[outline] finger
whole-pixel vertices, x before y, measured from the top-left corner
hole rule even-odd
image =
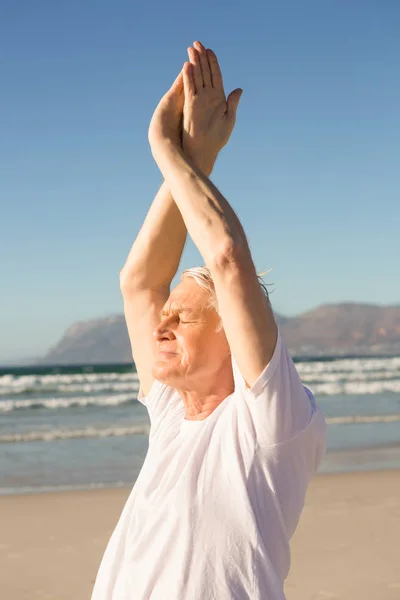
[[[197,51],[199,55],[204,87],[212,87],[211,75],[210,68],[205,47],[199,42],[195,40],[194,46]]]
[[[200,63],[200,58],[198,53],[196,49],[191,47],[187,49],[190,62],[192,66],[192,75],[195,87],[195,93],[196,93],[203,88],[203,80]]]
[[[212,85],[215,88],[223,90],[223,80],[221,71],[217,57],[211,49],[207,49],[207,56],[211,75]]]
[[[171,92],[178,92],[182,90],[183,88],[183,74],[181,70],[180,72],[172,85],[170,89]]]
[[[227,100],[228,109],[227,111],[227,115],[230,120],[235,121],[236,117],[236,114],[240,99],[242,95],[243,91],[242,89],[238,88],[230,93]]]
[[[196,95],[195,83],[194,83],[192,66],[190,62],[185,62],[183,69],[183,79],[185,98]]]

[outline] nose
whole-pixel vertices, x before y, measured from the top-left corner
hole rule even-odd
[[[155,337],[156,341],[169,340],[171,340],[175,338],[175,336],[173,332],[169,326],[169,322],[168,319],[163,319],[154,331],[153,333]]]

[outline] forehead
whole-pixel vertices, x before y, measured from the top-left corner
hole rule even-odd
[[[208,307],[210,300],[209,293],[198,285],[194,279],[187,277],[176,286],[172,291],[164,308],[177,309],[184,309],[194,311],[201,311]]]

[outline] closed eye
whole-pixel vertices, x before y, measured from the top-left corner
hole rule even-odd
[[[177,311],[171,311],[170,313],[162,312],[160,314],[160,320],[167,318],[173,317],[183,323],[189,323],[194,321],[195,319],[190,320],[190,318],[188,314],[189,320],[183,319],[182,319],[181,315],[180,317],[181,313]]]

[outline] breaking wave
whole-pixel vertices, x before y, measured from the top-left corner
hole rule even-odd
[[[55,429],[39,431],[30,431],[21,433],[17,432],[8,434],[0,434],[0,443],[10,443],[33,442],[37,441],[50,442],[58,440],[62,440],[84,438],[96,438],[117,437],[137,435],[149,435],[150,429],[150,424],[139,424],[130,426],[120,426],[98,427],[90,426],[77,429]],[[326,420],[327,424],[332,425],[361,424],[378,424],[400,422],[400,414],[394,414],[390,415],[364,415],[329,417]]]
[[[136,402],[137,397],[137,393],[132,394],[116,394],[108,396],[80,396],[62,397],[19,399],[4,400],[0,401],[0,412],[9,412],[14,410],[29,409],[39,409],[43,408],[50,409],[64,409],[74,407],[103,406],[114,406]]]
[[[311,389],[316,396],[347,395],[374,395],[384,393],[400,393],[400,379],[393,379],[391,380],[382,380],[363,382],[357,381],[343,382],[311,383],[307,382],[307,386]],[[303,376],[302,380],[305,384],[306,382]]]
[[[91,426],[79,429],[56,429],[44,431],[35,431],[20,433],[4,434],[0,434],[0,443],[44,441],[50,441],[83,438],[88,438],[117,437],[131,435],[148,435],[151,427],[147,424],[139,425],[122,427],[118,426],[114,426],[103,428],[98,428]]]
[[[17,376],[9,374],[0,376],[0,397],[4,397],[39,394],[76,393],[127,391],[137,391],[139,384],[137,373],[82,373],[78,374],[69,374],[27,375]]]

